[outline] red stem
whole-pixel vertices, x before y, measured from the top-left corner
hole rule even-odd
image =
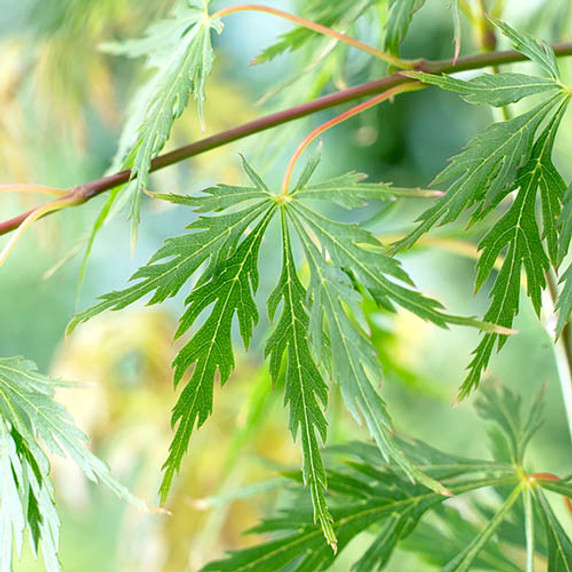
[[[354,100],[382,92],[399,85],[414,82],[397,73],[386,77],[323,96],[295,107],[271,114],[216,134],[159,156],[152,161],[150,170],[155,171],[177,163],[188,158],[225,145],[231,142],[314,113]],[[498,65],[525,61],[527,58],[517,51],[508,51],[485,53],[462,57],[454,64],[452,60],[432,61],[423,61],[418,64],[417,69],[429,73],[449,73],[483,68],[493,65]],[[66,197],[73,196],[76,200],[75,204],[82,204],[102,193],[128,182],[131,170],[128,169],[72,188]],[[35,209],[26,212],[0,223],[0,235],[6,234],[16,229]],[[572,56],[572,42],[552,45],[553,49],[557,56]]]

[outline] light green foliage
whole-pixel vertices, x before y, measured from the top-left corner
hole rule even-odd
[[[206,79],[210,72],[214,58],[211,43],[211,29],[221,33],[222,26],[219,20],[210,18],[208,12],[208,0],[194,0],[180,3],[171,18],[152,24],[143,39],[130,40],[118,45],[107,45],[106,49],[114,53],[136,58],[147,57],[147,67],[152,70],[153,74],[137,96],[137,104],[131,115],[131,124],[126,127],[127,136],[130,140],[135,133],[134,121],[138,122],[135,140],[128,143],[132,146],[123,166],[130,168],[132,181],[124,192],[132,196],[131,216],[135,229],[140,220],[141,190],[148,189],[148,175],[152,159],[158,155],[168,139],[174,120],[179,117],[187,106],[189,95],[193,96],[197,103],[200,122],[204,125],[203,102],[205,98]]]
[[[548,541],[548,570],[567,570],[571,562],[570,540],[545,499],[543,490],[556,483],[563,494],[571,495],[565,481],[533,480],[521,474],[522,465],[467,459],[440,452],[419,441],[411,442],[399,441],[400,446],[428,474],[444,483],[451,492],[458,496],[486,487],[492,487],[502,500],[496,509],[485,508],[476,503],[475,510],[487,516],[485,524],[476,524],[459,515],[455,509],[441,506],[445,498],[407,480],[402,473],[386,466],[374,446],[357,443],[335,448],[333,452],[343,455],[344,462],[328,472],[328,485],[336,499],[332,512],[340,552],[358,534],[370,529],[375,536],[369,548],[351,569],[361,572],[380,570],[387,565],[395,548],[406,539],[405,545],[448,571],[470,571],[475,566],[491,569],[512,571],[522,569],[499,547],[508,544],[520,545],[523,536],[514,531],[515,514],[521,511],[519,501],[529,493],[535,509],[542,513]],[[264,521],[251,532],[274,535],[257,546],[231,553],[227,559],[209,564],[203,570],[214,572],[241,570],[315,570],[336,569],[336,555],[326,549],[313,528],[305,522],[305,511],[296,495],[293,503],[276,517]],[[479,408],[481,416],[494,422],[507,442],[512,442],[517,450],[524,454],[528,441],[538,428],[541,403],[537,399],[524,416],[518,397],[505,390],[485,389]],[[443,526],[433,526],[434,520],[425,518],[428,513],[444,518]],[[544,554],[542,538],[534,538]],[[530,544],[534,539],[527,535],[526,542]],[[545,532],[535,529],[535,535]]]
[[[474,104],[486,104],[497,107],[502,107],[532,95],[543,93],[555,93],[562,89],[552,79],[507,72],[499,75],[482,74],[468,81],[461,80],[446,75],[440,76],[419,72],[401,72],[406,76],[420,81],[426,84],[436,85],[444,89],[458,93],[465,101]]]
[[[347,14],[356,14],[350,22],[360,16],[368,9],[376,5],[379,0],[339,0],[333,3],[329,0],[306,0],[302,3],[300,15],[311,21],[333,29],[341,28],[348,25]],[[311,39],[321,37],[315,32],[305,27],[297,27],[281,36],[279,40],[265,49],[253,61],[258,64],[267,62],[289,51],[295,51],[308,44]]]
[[[66,387],[66,383],[51,379],[39,373],[33,363],[18,357],[0,358],[0,496],[2,504],[0,515],[0,570],[11,570],[15,551],[20,556],[27,529],[33,553],[41,550],[46,568],[51,571],[60,569],[57,556],[60,522],[56,512],[53,488],[50,476],[50,464],[47,453],[70,457],[91,481],[103,483],[120,497],[141,508],[145,508],[143,503],[135,498],[119,483],[112,477],[107,466],[86,448],[87,438],[74,424],[66,410],[54,400],[54,390],[58,387]]]
[[[527,291],[536,312],[540,313],[542,292],[546,287],[545,273],[550,272],[550,264],[557,268],[563,256],[563,239],[559,238],[562,221],[561,214],[566,185],[551,160],[555,136],[571,95],[558,82],[558,74],[551,48],[515,31],[502,22],[494,22],[521,52],[542,67],[551,77],[546,79],[518,74],[484,75],[469,81],[420,73],[407,73],[410,77],[458,93],[468,102],[503,106],[531,95],[545,94],[546,99],[521,115],[492,126],[472,139],[463,152],[452,159],[450,163],[436,178],[432,184],[439,185],[451,180],[444,196],[419,217],[420,224],[407,236],[393,246],[393,252],[412,246],[420,237],[435,225],[453,222],[466,210],[473,208],[472,223],[498,212],[496,207],[515,190],[516,194],[505,213],[489,227],[479,244],[480,255],[477,266],[476,289],[480,288],[488,279],[499,256],[504,253],[504,260],[490,293],[491,303],[484,320],[510,329],[518,312],[522,269],[526,272]],[[482,373],[487,367],[495,345],[500,349],[506,340],[505,336],[494,333],[485,333],[474,353],[467,376],[459,392],[459,399],[464,398],[479,384]],[[570,309],[567,283],[559,304],[561,329]],[[542,226],[537,213],[539,203],[542,211]],[[564,229],[569,228],[565,217]]]

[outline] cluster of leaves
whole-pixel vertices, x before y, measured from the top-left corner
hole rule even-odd
[[[417,470],[393,441],[391,420],[377,388],[383,376],[376,352],[369,338],[359,304],[365,295],[381,308],[394,312],[396,304],[444,328],[451,323],[488,328],[486,323],[445,313],[439,303],[418,293],[398,261],[386,255],[379,241],[368,231],[356,225],[338,222],[322,216],[312,205],[323,201],[334,202],[347,209],[361,207],[368,201],[391,200],[398,196],[425,196],[427,191],[395,189],[385,183],[363,183],[363,175],[352,173],[313,185],[309,181],[319,162],[319,152],[307,164],[294,188],[287,195],[276,195],[243,158],[243,166],[252,186],[238,187],[223,184],[207,189],[200,196],[158,195],[154,196],[192,208],[201,216],[187,227],[189,232],[168,239],[146,265],[133,274],[133,286],[103,295],[101,302],[74,317],[69,330],[105,310],[119,310],[152,293],[149,304],[159,303],[177,294],[186,284],[193,284],[175,337],[189,332],[206,309],[209,313],[174,360],[176,386],[192,366],[192,373],[173,411],[172,424],[177,427],[166,465],[160,493],[164,501],[189,443],[194,426],[200,427],[212,412],[213,386],[217,372],[223,385],[233,370],[232,324],[235,316],[247,348],[259,316],[254,297],[259,284],[258,253],[268,227],[275,217],[280,219],[282,243],[282,269],[278,284],[267,300],[271,320],[282,306],[266,345],[272,377],[277,380],[285,361],[285,401],[290,407],[290,429],[294,438],[300,433],[304,462],[304,478],[310,487],[316,513],[330,543],[335,542],[324,496],[326,480],[320,454],[320,443],[326,440],[326,423],[323,410],[327,402],[327,379],[339,383],[348,408],[357,419],[362,415],[383,456],[396,462],[410,477],[439,491],[443,487]],[[296,266],[292,244],[292,229],[303,247],[310,270],[310,282],[307,288],[301,282]]]
[[[303,501],[294,493],[291,504],[274,518],[265,520],[249,532],[271,537],[261,544],[230,554],[227,559],[209,564],[204,570],[214,572],[245,570],[325,570],[334,565],[340,552],[358,535],[368,531],[375,539],[351,569],[362,572],[384,569],[396,547],[414,551],[420,558],[449,572],[479,569],[514,571],[522,570],[522,562],[514,560],[515,555],[526,553],[527,570],[534,570],[534,560],[539,557],[547,561],[549,570],[570,570],[572,566],[572,542],[554,513],[545,495],[547,491],[571,498],[572,494],[572,478],[559,479],[552,475],[526,473],[523,467],[527,444],[541,424],[542,402],[538,397],[529,408],[524,408],[519,397],[509,391],[486,388],[477,402],[479,415],[491,423],[493,461],[473,460],[441,452],[420,441],[400,441],[400,447],[431,476],[443,483],[451,494],[459,497],[454,506],[447,503],[448,498],[411,481],[400,470],[385,466],[377,448],[365,443],[353,443],[330,450],[342,458],[327,473],[334,520],[333,528],[338,538],[338,554],[334,553],[322,542],[316,529],[309,524]],[[470,493],[486,488],[497,503],[496,509]],[[471,515],[477,514],[485,524],[477,525]],[[290,474],[296,492],[300,479]],[[472,509],[459,511],[461,504]]]
[[[152,160],[160,153],[169,137],[173,123],[183,113],[191,95],[197,103],[199,119],[204,130],[205,122],[203,108],[207,78],[211,72],[214,58],[210,35],[213,30],[220,34],[223,28],[221,20],[209,14],[210,0],[186,0],[179,2],[169,18],[151,24],[143,38],[104,45],[103,50],[132,58],[146,57],[146,67],[153,72],[136,94],[123,132],[114,166],[131,169],[131,181],[123,193],[122,205],[127,201],[131,202],[130,212],[133,240],[135,242],[140,216],[142,191],[147,189]],[[397,53],[413,16],[424,4],[424,0],[400,2],[381,0],[346,0],[334,3],[321,0],[304,2],[303,13],[313,21],[332,28],[347,28],[375,7],[389,11],[385,33],[387,50]],[[316,32],[301,27],[284,34],[280,40],[263,51],[254,61],[258,63],[266,62],[287,51],[298,49],[316,38]],[[100,229],[118,195],[113,192],[94,229],[94,235]],[[457,1],[451,4],[454,15],[457,45],[460,38]],[[321,73],[322,78],[317,89],[323,87],[325,73]],[[331,53],[332,45],[323,54]]]
[[[1,501],[0,520],[0,570],[11,570],[15,551],[20,556],[26,531],[29,535],[30,545],[35,555],[40,548],[46,568],[51,572],[60,569],[57,555],[60,523],[55,507],[54,492],[50,476],[49,453],[70,457],[91,481],[103,483],[120,497],[141,508],[145,508],[144,504],[135,498],[112,477],[107,466],[86,448],[86,437],[73,423],[71,418],[64,408],[54,400],[54,389],[70,385],[51,379],[39,373],[33,363],[17,357],[0,359],[0,497]]]
[[[418,226],[407,236],[393,246],[393,253],[412,245],[435,225],[454,222],[466,210],[472,209],[471,224],[495,217],[479,244],[480,255],[477,266],[476,287],[477,291],[488,279],[500,254],[504,253],[504,259],[491,291],[491,304],[483,319],[510,329],[519,310],[521,271],[525,272],[528,295],[536,312],[540,314],[542,292],[547,287],[546,273],[558,269],[567,251],[570,239],[570,194],[562,177],[552,163],[552,151],[555,137],[571,95],[570,90],[561,84],[553,52],[550,47],[526,35],[519,34],[503,22],[495,22],[517,49],[540,67],[548,77],[540,77],[511,73],[478,76],[470,81],[410,71],[407,76],[457,93],[467,102],[502,107],[533,95],[543,95],[542,101],[524,113],[506,121],[494,124],[471,140],[461,154],[452,158],[450,163],[435,179],[433,184],[441,186],[449,181],[446,194],[420,216]],[[478,386],[482,373],[487,367],[495,344],[500,349],[506,341],[506,335],[486,332],[475,351],[468,373],[458,395],[462,399]],[[572,305],[571,285],[568,281],[558,304],[560,311],[559,332],[566,322]],[[541,222],[537,213],[538,202],[541,207]],[[570,278],[568,270],[563,279]]]
[[[315,520],[319,520],[328,542],[335,546],[336,538],[324,494],[327,482],[319,447],[326,440],[327,428],[323,411],[327,401],[327,379],[339,383],[348,409],[358,421],[362,417],[384,457],[396,463],[412,480],[444,493],[441,485],[418,470],[392,438],[391,420],[377,387],[383,375],[359,306],[365,295],[386,311],[400,306],[444,328],[450,323],[475,325],[485,331],[460,392],[462,398],[477,386],[496,342],[501,347],[518,309],[521,265],[527,270],[528,292],[538,313],[550,259],[556,267],[564,250],[557,243],[559,233],[558,215],[563,197],[563,183],[550,160],[554,137],[570,95],[560,83],[551,49],[498,23],[517,48],[546,71],[549,79],[513,74],[484,76],[468,81],[411,71],[408,77],[458,92],[468,101],[502,106],[532,95],[542,94],[547,98],[533,109],[476,137],[436,179],[437,184],[453,179],[446,194],[422,215],[419,227],[394,247],[394,251],[410,246],[435,224],[454,221],[466,209],[476,206],[473,222],[489,215],[512,190],[519,188],[516,200],[482,240],[476,286],[485,283],[501,250],[509,248],[492,292],[492,304],[483,322],[446,314],[438,302],[415,291],[407,274],[366,229],[326,218],[313,208],[312,201],[332,201],[352,210],[373,199],[387,199],[408,193],[382,184],[365,184],[354,172],[314,186],[309,183],[320,157],[310,159],[296,186],[287,194],[275,195],[245,160],[243,165],[252,187],[219,186],[205,190],[203,196],[154,195],[165,200],[192,207],[201,216],[187,228],[191,232],[172,238],[132,278],[136,283],[124,290],[103,295],[101,302],[74,318],[70,328],[107,309],[119,310],[151,293],[150,303],[158,303],[177,294],[186,283],[194,280],[176,336],[197,329],[174,361],[176,386],[191,367],[192,373],[173,411],[172,423],[176,428],[160,490],[164,501],[178,470],[195,426],[200,427],[212,412],[214,380],[218,372],[223,385],[233,370],[232,326],[235,314],[247,348],[259,317],[254,297],[258,287],[258,253],[269,225],[279,212],[282,241],[282,271],[278,284],[267,301],[271,320],[282,306],[266,347],[272,377],[278,378],[285,362],[285,401],[290,407],[290,429],[294,438],[300,435],[304,462],[304,480],[311,490]],[[181,113],[191,92],[200,103],[204,97],[205,79],[212,65],[211,29],[221,30],[219,21],[208,16],[207,5],[189,4],[169,20],[153,25],[146,39],[129,42],[115,50],[135,56],[147,54],[150,66],[157,69],[142,93],[139,116],[144,118],[125,166],[131,166],[136,195],[146,184],[151,162],[166,142],[174,119]],[[392,4],[388,24],[388,46],[395,50],[407,29],[412,15],[424,2],[414,2],[404,17],[399,3]],[[293,229],[311,270],[309,284],[305,287],[298,276],[292,242]],[[542,200],[544,231],[542,237],[535,214],[538,190]],[[140,198],[135,198],[133,216],[137,220]],[[206,319],[195,328],[196,323],[206,312]],[[541,242],[546,237],[548,257]]]

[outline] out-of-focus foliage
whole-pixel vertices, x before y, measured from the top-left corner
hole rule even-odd
[[[338,538],[338,553],[330,551],[320,540],[314,528],[308,525],[298,497],[275,518],[266,520],[250,532],[271,535],[271,539],[263,544],[234,553],[226,560],[215,562],[205,567],[204,571],[245,570],[317,570],[329,568],[343,549],[358,535],[369,529],[375,534],[374,540],[352,568],[364,572],[384,568],[397,545],[412,534],[410,549],[417,543],[422,554],[432,547],[431,558],[449,572],[458,572],[478,568],[497,570],[519,570],[518,564],[501,550],[501,545],[514,543],[525,548],[527,564],[535,559],[535,541],[545,546],[542,535],[546,535],[548,550],[543,552],[549,570],[565,570],[572,566],[572,543],[546,501],[543,490],[557,490],[568,498],[572,497],[570,478],[555,482],[550,477],[524,474],[523,465],[527,445],[541,423],[542,403],[538,396],[526,411],[517,396],[507,391],[487,389],[478,403],[480,415],[496,424],[492,449],[496,452],[494,461],[471,460],[437,451],[420,441],[399,444],[426,472],[443,483],[462,502],[466,494],[487,487],[499,496],[495,509],[480,526],[449,509],[440,508],[447,497],[407,480],[403,474],[382,465],[382,458],[374,447],[359,443],[335,448],[345,459],[328,473],[331,493],[335,501],[333,529]],[[452,551],[439,527],[423,526],[421,539],[415,540],[418,522],[434,509],[441,516],[445,514],[458,521],[460,530],[453,533],[456,550]],[[524,519],[515,522],[515,512],[521,502],[524,507]],[[498,453],[499,440],[509,444],[510,454]],[[521,536],[515,538],[509,525],[522,525]],[[542,515],[544,530],[537,529],[537,512]]]

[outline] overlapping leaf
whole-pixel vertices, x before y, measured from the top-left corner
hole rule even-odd
[[[398,543],[412,533],[419,520],[427,511],[440,504],[446,498],[419,485],[413,485],[401,475],[383,467],[378,455],[378,465],[372,465],[366,460],[359,458],[365,444],[350,455],[358,460],[351,461],[349,470],[328,471],[329,487],[338,502],[332,512],[334,519],[333,527],[338,540],[338,546],[340,553],[358,534],[372,528],[376,531],[376,536],[370,548],[355,565],[354,569],[363,572],[380,569],[384,567]],[[335,564],[336,556],[321,540],[315,529],[305,524],[305,513],[298,500],[295,508],[285,510],[276,518],[267,520],[250,532],[279,535],[257,546],[230,554],[228,559],[209,564],[203,570],[214,572],[236,570],[274,570],[279,571],[324,570]],[[460,494],[489,485],[515,483],[515,476],[479,476],[475,473],[463,473],[461,477],[443,481],[454,494]],[[434,466],[436,476],[441,477],[448,473],[447,465],[441,472],[438,466]],[[370,445],[365,459],[375,456],[375,450]],[[417,442],[414,447],[423,450],[424,443]]]
[[[466,101],[473,104],[485,104],[497,107],[502,107],[533,95],[544,93],[548,94],[561,91],[561,87],[552,79],[508,72],[497,75],[483,74],[467,81],[444,75],[438,75],[419,72],[402,72],[402,75],[418,80],[426,84],[439,86],[443,89],[457,93]]]
[[[116,494],[141,508],[145,508],[144,504],[135,498],[119,483],[111,475],[107,466],[86,448],[87,438],[73,423],[68,413],[54,398],[54,389],[67,384],[49,378],[39,373],[34,364],[21,358],[0,358],[0,495],[2,503],[0,514],[0,569],[8,570],[12,569],[13,549],[20,556],[25,530],[29,531],[33,553],[41,549],[46,567],[49,571],[60,570],[57,556],[60,523],[55,508],[54,494],[50,476],[50,465],[46,451],[72,459],[90,480],[103,483]]]
[[[491,304],[484,319],[510,328],[519,308],[521,268],[526,271],[527,291],[536,312],[540,313],[542,292],[546,286],[545,272],[550,269],[550,262],[544,248],[536,214],[538,193],[543,197],[545,228],[550,230],[556,219],[549,205],[558,208],[559,200],[564,194],[565,184],[551,162],[553,143],[567,100],[565,100],[535,144],[529,161],[523,166],[515,183],[518,192],[514,201],[506,213],[485,236],[478,247],[482,251],[477,267],[476,288],[482,286],[492,271],[499,254],[507,247],[505,258],[491,291]],[[469,366],[469,373],[460,391],[460,397],[464,397],[477,386],[482,372],[487,367],[495,342],[501,348],[507,338],[494,334],[485,334],[474,353],[474,357]],[[556,236],[549,231],[547,237],[550,251],[554,256],[557,251]]]
[[[430,321],[442,327],[452,324],[470,325],[486,330],[491,328],[490,324],[465,317],[451,315],[441,310],[442,306],[438,301],[424,296],[417,291],[399,284],[395,279],[411,286],[412,282],[397,260],[385,254],[379,242],[366,230],[358,226],[329,220],[300,202],[294,201],[289,206],[318,238],[336,266],[341,269],[351,269],[351,273],[381,308],[394,312],[396,304],[414,313],[423,319]]]
[[[528,563],[535,559],[534,547],[546,544],[537,536],[544,531],[534,526],[518,530],[514,515],[523,512],[519,500],[529,498],[535,511],[542,512],[548,541],[548,570],[567,570],[571,557],[570,541],[543,495],[542,489],[548,483],[558,486],[557,491],[567,488],[566,481],[533,479],[521,473],[523,466],[466,459],[437,451],[421,442],[406,442],[399,440],[399,444],[425,471],[441,481],[457,496],[485,487],[492,488],[501,500],[495,509],[476,502],[474,510],[466,510],[471,497],[463,499],[463,517],[452,508],[440,506],[444,498],[418,485],[412,485],[402,474],[384,466],[378,449],[363,443],[353,443],[332,449],[336,454],[343,456],[345,467],[328,471],[328,486],[337,502],[331,509],[340,552],[361,532],[370,530],[376,535],[370,546],[352,566],[352,570],[367,572],[383,569],[388,563],[395,548],[405,539],[412,538],[405,544],[445,570],[459,572],[479,568],[511,571],[523,569],[514,559],[515,549],[504,550],[511,543],[516,548],[526,547]],[[227,559],[211,563],[203,570],[214,572],[241,570],[261,570],[291,571],[335,569],[341,565],[320,539],[316,530],[306,524],[305,507],[295,495],[293,504],[274,518],[266,520],[250,531],[272,536],[259,545],[229,554]],[[486,400],[480,405],[481,413],[496,423],[509,442],[515,438],[523,454],[530,437],[538,427],[538,413],[542,407],[537,399],[524,414],[519,398],[505,390],[500,392],[490,389],[485,392]],[[446,526],[435,525],[435,520],[422,520],[429,511],[446,521]],[[474,512],[482,517],[474,522],[470,515]],[[532,512],[534,522],[540,524]]]
[[[324,321],[328,324],[328,337],[331,348],[331,369],[333,379],[340,385],[347,408],[359,422],[361,413],[371,434],[385,458],[398,464],[409,477],[437,490],[446,492],[440,484],[429,478],[410,462],[394,441],[392,422],[384,402],[377,388],[383,376],[375,348],[355,319],[361,317],[361,296],[356,292],[347,275],[343,271],[329,263],[312,242],[297,216],[293,216],[292,220],[304,248],[311,272],[309,291],[311,298],[311,312],[310,331],[316,347],[315,354],[322,355]]]

